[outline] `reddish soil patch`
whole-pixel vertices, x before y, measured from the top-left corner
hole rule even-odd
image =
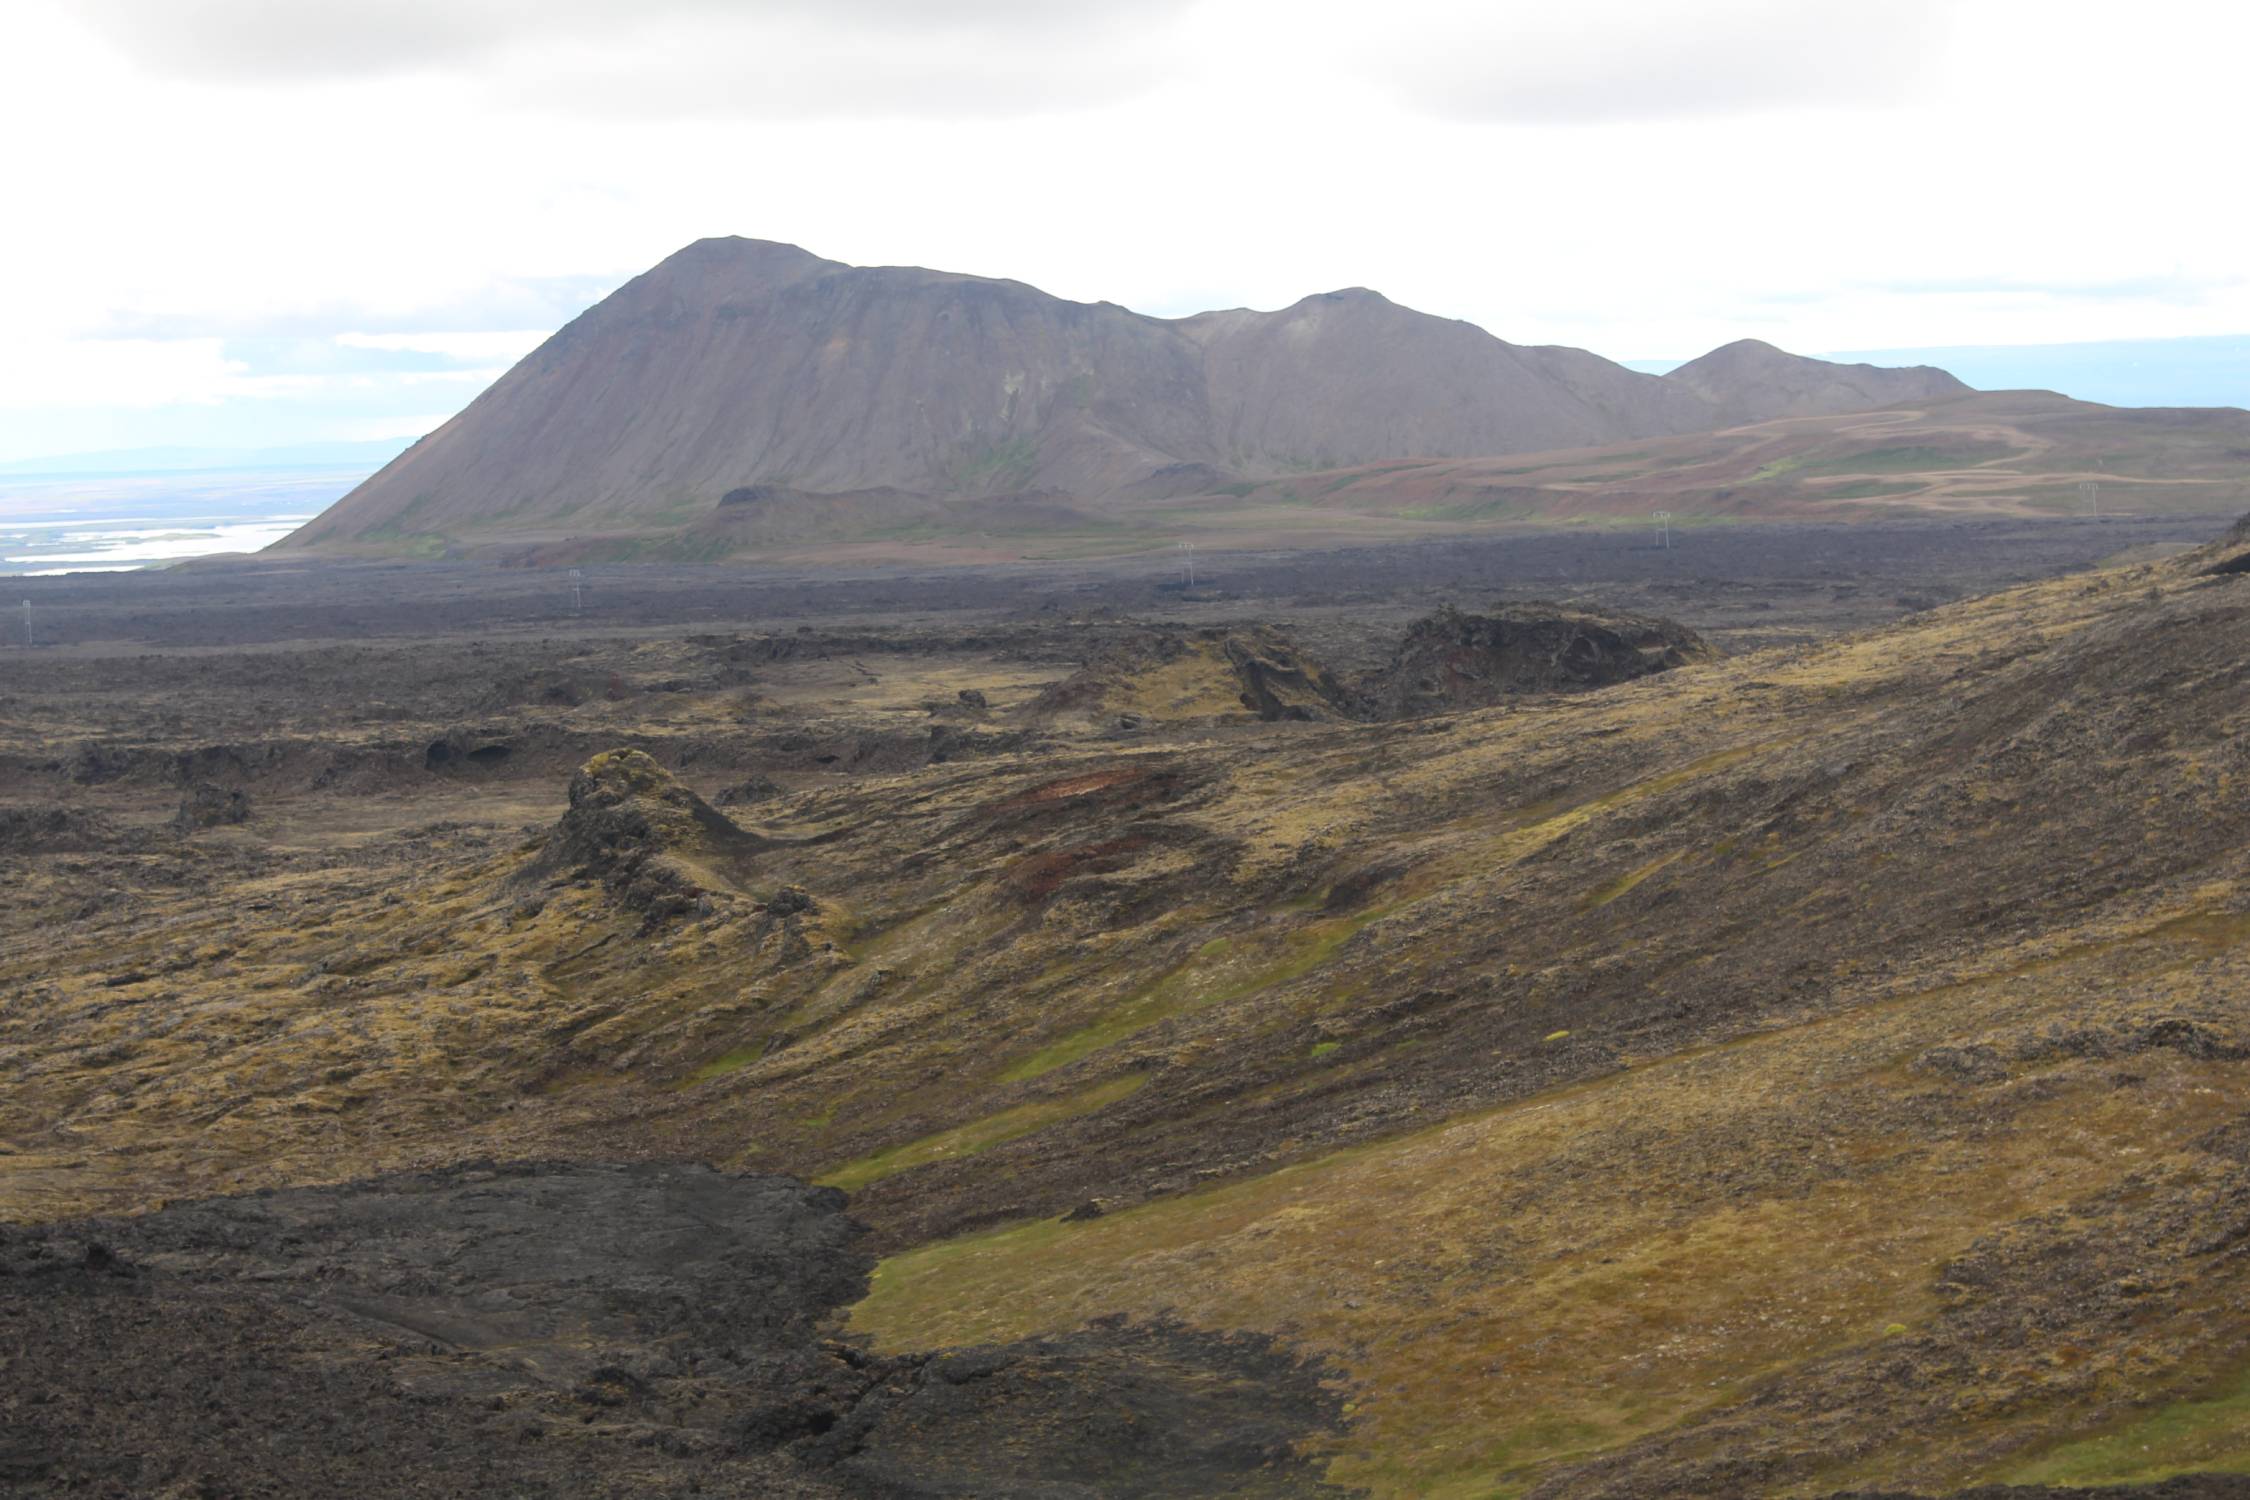
[[[1146,772],[1134,768],[1118,767],[1047,782],[992,805],[989,812],[1000,813],[1064,801],[1135,784],[1146,779]]]
[[[1125,857],[1148,846],[1148,838],[1138,836],[1081,844],[1030,856],[1009,868],[1005,877],[1012,890],[1028,901],[1044,900],[1075,874],[1106,872],[1120,867]]]

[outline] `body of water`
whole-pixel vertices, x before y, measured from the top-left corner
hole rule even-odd
[[[103,476],[25,476],[0,479],[0,576],[48,576],[74,572],[115,572],[165,566],[183,560],[229,553],[253,553],[282,538],[358,484],[365,472],[355,469]]]

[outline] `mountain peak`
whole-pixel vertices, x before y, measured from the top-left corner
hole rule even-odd
[[[1775,345],[1760,339],[1745,337],[1717,347],[1700,357],[1700,361],[1713,361],[1729,357],[1776,357],[1787,360],[1796,360],[1804,357],[1791,354]]]
[[[1865,364],[1845,364],[1794,354],[1757,338],[1744,338],[1725,344],[1671,371],[1664,379],[1684,386],[1713,404],[1722,421],[1737,424],[1786,417],[1840,414],[1912,401],[1949,399],[1970,393],[1971,388],[1947,372],[1933,367],[1886,368]]]
[[[841,263],[827,260],[793,244],[738,236],[718,236],[699,239],[666,257],[637,280],[676,283],[780,284],[812,274],[849,268]]]
[[[658,265],[705,260],[719,260],[811,261],[823,264],[833,264],[792,243],[735,235],[701,237],[667,257]]]

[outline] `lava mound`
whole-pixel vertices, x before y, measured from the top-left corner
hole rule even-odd
[[[1513,695],[1581,691],[1620,683],[1715,657],[1715,652],[1693,630],[1664,618],[1535,602],[1502,606],[1487,614],[1470,614],[1446,608],[1413,624],[1388,664],[1359,683],[1360,696],[1373,718],[1403,718],[1483,707]]]
[[[1349,693],[1325,668],[1305,657],[1284,634],[1268,627],[1180,632],[1157,629],[1116,642],[1072,675],[1047,686],[1027,709],[1031,719],[1045,723],[1079,720],[1091,725],[1161,723],[1191,720],[1331,720],[1350,717]]]
[[[2232,576],[2250,572],[2250,513],[2235,522],[2220,538],[2198,550],[2196,554],[2205,564],[2198,570],[2209,576]]]
[[[866,1292],[874,1260],[837,1190],[679,1163],[480,1164],[175,1205],[138,1217],[0,1229],[0,1490],[64,1495],[605,1496],[703,1493],[782,1497],[1202,1495],[1333,1495],[1299,1445],[1341,1422],[1340,1399],[1272,1339],[1156,1325],[1101,1325],[1061,1338],[927,1355],[884,1355],[830,1336],[834,1314]]]
[[[772,843],[738,827],[643,752],[627,749],[604,752],[585,763],[569,782],[569,806],[519,880],[530,882],[566,878],[598,879],[631,906],[659,919],[693,909],[710,891],[736,889],[753,858]]]
[[[99,812],[44,804],[0,806],[0,853],[19,854],[93,851],[116,845],[128,837],[113,820]]]

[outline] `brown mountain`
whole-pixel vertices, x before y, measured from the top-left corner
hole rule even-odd
[[[1052,297],[1023,283],[912,268],[846,266],[783,244],[735,238],[698,241],[631,282],[549,339],[467,408],[284,544],[378,549],[719,527],[712,546],[728,549],[831,516],[897,523],[938,497],[1188,495],[1285,473],[1409,457],[1457,457],[1591,446],[1630,438],[1708,430],[1752,408],[1832,410],[1864,386],[1867,406],[1893,399],[1860,372],[1777,354],[1733,388],[1727,366],[1690,380],[1641,375],[1579,349],[1511,345],[1468,323],[1418,313],[1361,288],[1314,296],[1275,313],[1235,310],[1170,320]]]
[[[1243,478],[1409,457],[1499,454],[1595,445],[1649,434],[1701,431],[1713,425],[1707,401],[1579,349],[1508,344],[1471,324],[1415,312],[1362,287],[1312,296],[1274,313],[1239,310],[1201,314],[1173,325],[1203,349],[1210,442],[1230,474]]]
[[[1708,402],[1726,424],[1752,423],[1782,417],[1839,415],[1912,401],[1945,400],[1970,394],[1971,388],[1946,371],[1928,366],[1889,368],[1865,364],[1841,364],[1794,355],[1759,340],[1743,339],[1720,347],[1671,371],[1666,378]]]

